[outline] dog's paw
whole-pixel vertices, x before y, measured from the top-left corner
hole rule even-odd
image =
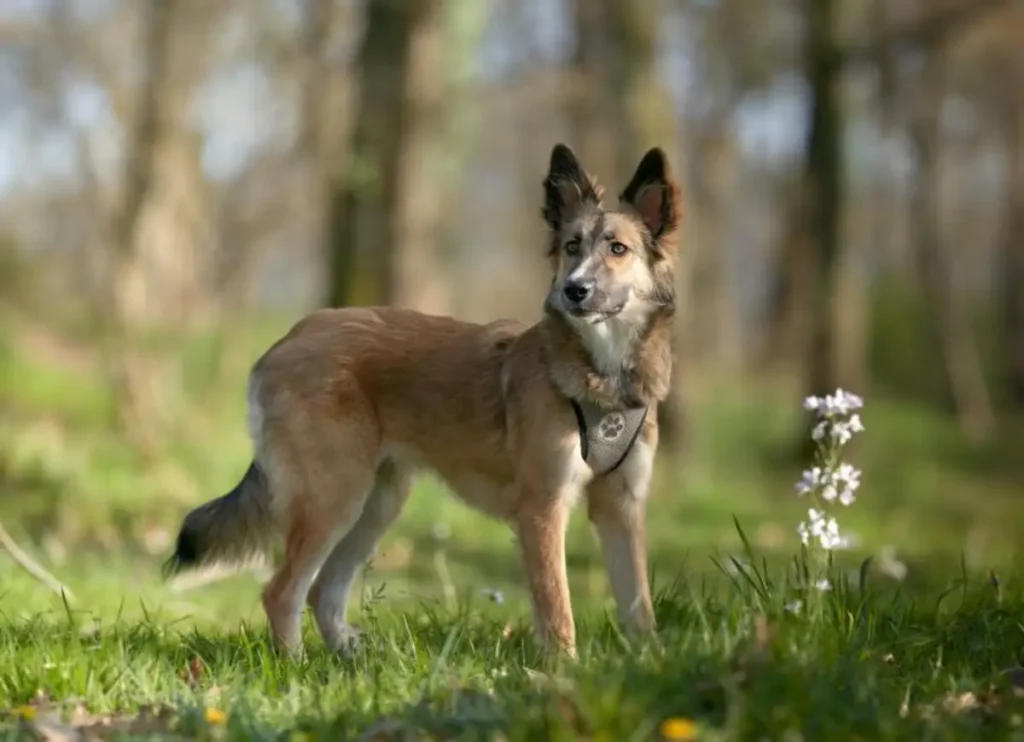
[[[284,640],[277,636],[270,634],[270,643],[272,651],[279,659],[297,662],[301,661],[305,655],[305,647],[303,641],[299,638],[290,637],[289,639]]]
[[[360,647],[362,643],[362,631],[356,626],[349,624],[343,624],[334,628],[328,641],[328,644],[333,651],[347,658],[351,657]]]

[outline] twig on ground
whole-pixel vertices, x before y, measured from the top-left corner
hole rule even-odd
[[[0,523],[0,546],[9,553],[16,563],[24,569],[30,576],[70,602],[74,601],[74,596],[71,590],[30,557],[30,555],[21,548]]]

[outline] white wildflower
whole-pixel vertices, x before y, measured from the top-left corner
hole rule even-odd
[[[814,508],[809,508],[807,521],[798,524],[797,531],[803,543],[807,546],[812,538],[816,538],[824,550],[831,550],[839,548],[846,548],[847,540],[840,535],[838,524],[835,518],[828,518],[824,512]]]
[[[837,394],[842,394],[845,398],[845,403],[849,410],[855,410],[863,408],[863,400],[860,396],[841,390],[837,390]]]
[[[819,411],[823,403],[822,399],[816,396],[808,396],[803,403],[804,409],[810,411]]]
[[[784,610],[792,614],[796,615],[800,613],[803,607],[803,602],[800,600],[795,600],[791,602],[784,605]]]
[[[848,549],[849,545],[847,539],[839,534],[837,526],[833,518],[829,523],[829,527],[825,534],[820,539],[823,548],[829,551]]]
[[[815,414],[816,420],[810,435],[817,445],[817,458],[815,465],[803,471],[795,488],[798,496],[810,496],[813,502],[806,519],[798,525],[796,530],[803,544],[809,547],[813,542],[826,551],[849,548],[852,540],[841,532],[836,518],[832,516],[830,507],[834,502],[846,508],[855,502],[860,483],[861,472],[850,464],[838,461],[842,450],[857,433],[863,432],[864,426],[858,411],[863,407],[863,398],[837,387],[834,393],[823,396],[809,396],[803,400],[803,407]]]
[[[800,482],[797,483],[797,493],[801,496],[815,491],[821,483],[822,471],[820,467],[814,467],[803,472]]]
[[[863,405],[862,399],[858,396],[850,393],[838,388],[834,394],[825,398],[825,406],[828,413],[840,415],[844,416],[855,410],[860,409]]]
[[[850,487],[854,489],[858,486],[861,473],[857,468],[848,463],[841,463],[836,470],[835,474],[835,478],[840,481],[844,482]]]
[[[818,520],[819,532],[816,534],[823,548],[827,550],[832,550],[842,545],[843,541],[840,536],[837,521],[833,518]]]
[[[838,491],[838,498],[841,504],[845,506],[851,505],[855,500],[855,492],[859,488],[861,472],[855,467],[847,463],[841,463],[833,475],[832,480]]]
[[[828,579],[823,578],[817,580],[814,584],[815,589],[821,592],[827,592],[832,589],[832,585]]]
[[[852,433],[844,423],[839,422],[834,424],[832,431],[832,436],[836,443],[841,447],[846,445],[852,438]]]
[[[833,394],[822,397],[810,396],[804,400],[803,405],[805,410],[816,412],[819,417],[825,418],[837,416],[845,416],[863,406],[862,398],[839,388]]]
[[[840,447],[844,446],[852,439],[853,435],[864,430],[863,426],[858,415],[854,415],[850,420],[845,420],[833,418],[820,422],[812,432],[812,437],[818,442],[822,442],[827,435]],[[825,430],[819,434],[818,429],[825,425]]]
[[[797,529],[798,534],[800,537],[802,542],[805,546],[809,545],[810,537],[810,533],[806,523],[802,522],[798,524]]]

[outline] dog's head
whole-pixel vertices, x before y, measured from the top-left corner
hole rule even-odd
[[[575,322],[598,324],[617,316],[633,324],[641,322],[657,309],[672,309],[674,301],[674,280],[681,201],[678,184],[671,178],[666,156],[660,148],[651,149],[642,159],[614,209],[602,204],[602,188],[584,171],[571,148],[559,143],[552,151],[549,170],[544,185],[543,216],[550,229],[550,253],[554,275],[547,301],[548,307]]]

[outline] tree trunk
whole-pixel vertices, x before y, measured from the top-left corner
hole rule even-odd
[[[1007,189],[1005,223],[1002,239],[1004,340],[1003,347],[1006,356],[1005,381],[1008,400],[1014,409],[1024,410],[1024,95],[1016,91],[1016,99],[1010,104],[1007,125]]]
[[[655,72],[657,9],[653,0],[576,0],[575,11],[577,44],[573,62],[574,96],[569,108],[569,120],[573,141],[586,167],[608,186],[608,198],[614,198],[632,173],[640,156],[648,147],[661,146],[671,153],[674,143],[674,118],[669,97],[658,82]]]
[[[618,146],[615,152],[614,170],[616,194],[622,189],[643,153],[652,146],[664,148],[672,161],[675,147],[675,118],[671,96],[661,83],[656,73],[659,12],[657,0],[606,0],[609,6],[608,13],[612,44],[608,71],[611,105],[605,114],[614,117]]]
[[[732,284],[729,243],[729,206],[735,195],[737,156],[733,139],[727,130],[725,112],[693,126],[696,130],[687,140],[689,215],[694,241],[686,250],[690,257],[688,312],[679,319],[687,325],[686,334],[689,339],[687,361],[696,366],[729,371],[738,369],[742,364],[742,346],[736,299]]]
[[[963,431],[971,440],[982,442],[990,436],[993,428],[993,413],[976,345],[969,306],[965,302],[961,292],[956,290],[950,260],[941,236],[941,127],[940,118],[945,86],[945,52],[940,46],[930,54],[919,88],[920,101],[909,127],[909,137],[915,170],[909,205],[916,260],[929,315],[932,319],[936,343],[944,364],[947,390]]]
[[[473,280],[466,245],[460,234],[463,193],[468,164],[480,130],[479,124],[480,112],[475,93],[476,50],[487,29],[490,8],[477,0],[449,0],[444,4],[445,24],[445,73],[447,89],[441,109],[444,122],[440,145],[445,156],[440,181],[441,209],[444,216],[437,245],[438,258],[445,269],[449,285],[466,286]],[[467,309],[469,294],[465,291],[449,291],[448,299],[452,313],[462,316]]]
[[[873,257],[883,251],[886,237],[878,237],[878,225],[870,221],[877,216],[875,199],[865,198],[854,205],[852,198],[847,198],[847,208],[851,216],[843,218],[844,226],[840,252],[837,260],[834,307],[835,353],[834,357],[835,385],[866,394],[869,379],[868,360],[870,341],[870,311],[868,263]]]
[[[766,346],[762,350],[763,362],[796,371],[803,391],[810,394],[828,393],[838,385],[836,322],[836,280],[842,237],[842,216],[844,175],[843,120],[841,87],[842,57],[836,38],[836,0],[805,0],[804,73],[810,88],[809,115],[803,172],[799,180],[794,184],[779,251],[769,311]],[[801,433],[798,453],[802,457],[810,454],[810,440]]]
[[[139,94],[136,100],[134,120],[129,127],[128,140],[124,154],[125,172],[122,188],[122,200],[114,224],[115,249],[123,260],[129,259],[134,251],[136,225],[152,185],[154,152],[160,131],[160,101],[165,91],[169,65],[170,23],[175,0],[149,0],[143,11],[143,47],[145,55]]]
[[[836,339],[834,302],[837,259],[840,251],[844,174],[843,132],[840,58],[835,35],[836,0],[807,0],[809,27],[805,62],[812,98],[805,178],[807,221],[804,227],[808,233],[809,262],[811,266],[809,291],[810,341],[808,351],[806,388],[812,395],[826,392],[837,386]]]
[[[124,173],[118,207],[111,224],[111,236],[114,251],[110,279],[110,320],[114,328],[106,343],[105,354],[111,367],[119,422],[126,435],[144,451],[152,450],[152,417],[146,400],[151,396],[146,391],[146,372],[132,347],[132,316],[131,307],[132,281],[137,269],[137,242],[140,220],[153,186],[156,150],[160,138],[161,120],[160,104],[165,94],[169,67],[171,26],[175,3],[171,0],[150,0],[143,8],[142,31],[144,60],[139,90],[135,103],[133,120],[128,124],[124,157]]]
[[[809,242],[805,223],[808,211],[806,185],[801,178],[806,177],[802,172],[795,181],[787,184],[784,198],[785,212],[771,275],[765,325],[762,335],[763,339],[758,349],[761,367],[787,372],[799,372],[799,360],[805,353],[809,331],[809,307],[811,300],[813,274],[811,262],[813,246]]]
[[[450,290],[439,250],[445,219],[444,143],[443,139],[446,72],[445,68],[446,54],[443,20],[444,11],[442,2],[431,1],[411,33],[406,98],[407,113],[400,151],[396,211],[396,243],[392,252],[392,293],[389,300],[395,304],[434,314],[450,314],[452,310]]]
[[[325,56],[325,50],[334,20],[335,0],[305,0],[300,52],[303,64],[302,75],[302,89],[300,105],[300,119],[299,148],[303,155],[311,159],[316,158],[324,152],[324,99],[327,94],[325,83],[329,78],[329,71]],[[322,166],[316,169],[323,170],[325,163],[318,163]]]
[[[844,174],[840,55],[835,36],[835,0],[805,0],[806,38],[804,52],[804,68],[811,95],[803,172],[793,191],[784,229],[770,310],[766,362],[782,363],[797,370],[803,390],[811,394],[825,393],[837,387],[836,331],[834,302],[837,266],[840,249]],[[801,453],[805,450],[806,437],[801,434]]]
[[[617,154],[615,150],[618,140],[610,115],[614,94],[610,82],[609,57],[618,55],[620,51],[611,49],[611,39],[609,11],[609,0],[576,0],[574,4],[576,45],[572,63],[571,90],[568,113],[571,143],[588,171],[613,188],[623,176],[617,172]]]
[[[358,57],[360,80],[351,144],[346,171],[330,188],[327,244],[329,272],[328,302],[332,305],[390,303],[395,296],[396,284],[395,256],[400,230],[398,213],[403,151],[407,143],[413,106],[410,92],[411,64],[414,42],[423,24],[429,23],[439,7],[438,0],[367,0],[366,27]]]

